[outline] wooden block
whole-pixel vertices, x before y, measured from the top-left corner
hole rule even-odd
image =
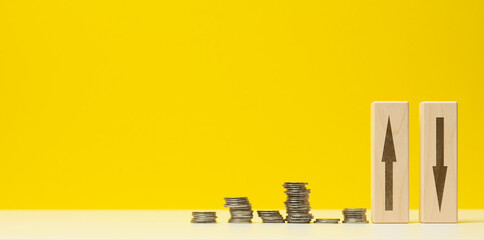
[[[420,105],[420,221],[423,223],[456,223],[458,219],[457,188],[457,168],[458,164],[457,139],[457,102],[422,102]]]
[[[371,108],[371,161],[372,165],[371,186],[371,197],[372,223],[408,223],[409,219],[409,106],[407,101],[399,101],[397,102],[373,102]]]

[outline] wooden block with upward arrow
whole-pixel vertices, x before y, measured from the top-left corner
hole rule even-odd
[[[371,181],[371,208],[372,222],[377,223],[408,223],[409,219],[409,116],[408,118],[409,110],[408,102],[404,101],[398,102],[373,102],[371,108],[371,162],[372,166]]]
[[[422,102],[420,105],[420,221],[424,223],[456,223],[458,218],[457,193],[457,102]]]

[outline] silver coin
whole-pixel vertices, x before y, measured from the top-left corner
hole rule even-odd
[[[362,212],[366,212],[366,209],[364,208],[346,208],[342,210],[348,212],[353,211]]]
[[[341,220],[338,218],[318,218],[313,222],[317,222],[326,223],[326,222],[331,223],[335,222],[337,223]]]
[[[306,182],[285,182],[283,186],[286,185],[304,185],[302,186],[309,184]]]
[[[216,214],[216,212],[192,212],[193,217],[194,216],[203,215],[211,215],[215,216]]]

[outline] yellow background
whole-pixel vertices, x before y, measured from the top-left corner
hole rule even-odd
[[[283,208],[284,195],[282,185],[284,181],[308,181],[312,190],[310,202],[314,208],[370,207],[370,103],[375,100],[408,100],[410,104],[410,177],[411,208],[418,208],[418,102],[426,100],[457,100],[459,104],[459,208],[484,208],[483,179],[484,160],[482,156],[484,125],[484,0],[335,1],[86,1],[36,1],[0,0],[0,209],[70,208],[83,209],[116,208],[150,209],[223,208],[223,196],[248,196],[255,208]]]

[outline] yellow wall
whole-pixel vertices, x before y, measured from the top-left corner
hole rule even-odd
[[[222,208],[224,196],[248,196],[256,208],[283,208],[284,195],[282,185],[284,181],[309,181],[312,208],[370,207],[370,103],[375,100],[410,100],[410,158],[411,208],[418,208],[418,102],[426,100],[457,100],[459,104],[459,207],[464,208],[484,208],[483,179],[484,160],[482,155],[484,128],[484,0],[346,1],[106,1],[97,0],[34,1],[0,0],[0,208]]]

